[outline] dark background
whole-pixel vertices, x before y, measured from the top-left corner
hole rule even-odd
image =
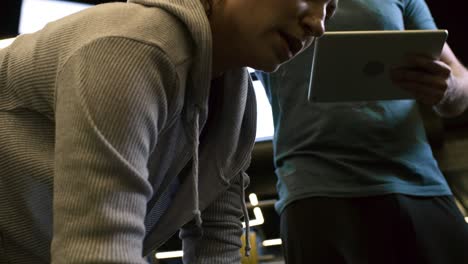
[[[430,8],[436,22],[439,28],[443,28],[449,30],[449,35],[448,42],[456,55],[465,65],[468,65],[468,40],[467,33],[468,19],[466,13],[466,8],[462,7],[466,5],[466,0],[452,0],[448,1],[436,0],[426,0]],[[461,4],[465,3],[465,5]]]
[[[448,1],[436,0],[426,0],[431,10],[438,27],[449,31],[448,43],[462,63],[468,66],[468,38],[466,35],[468,23],[466,11],[461,4],[467,0],[452,0]],[[260,200],[269,201],[276,199],[276,195],[274,169],[272,165],[272,151],[271,141],[266,142],[257,142],[253,155],[252,165],[249,169],[248,173],[256,179],[246,192],[256,192]],[[0,39],[12,37],[18,35],[19,20],[21,11],[21,0],[7,0],[2,2],[0,10]],[[278,232],[279,220],[276,213],[271,205],[261,208],[266,220],[265,224],[260,227],[254,229],[261,238],[266,239],[278,238]],[[446,130],[456,130],[462,125],[468,124],[468,115],[466,112],[463,116],[452,120],[445,120]],[[180,249],[180,241],[175,237],[165,244],[160,250],[175,250]],[[126,0],[68,0],[68,1],[91,4],[98,4],[108,2],[126,2]],[[263,252],[263,253],[276,255],[278,248],[271,248],[272,252]],[[460,187],[467,188],[465,183],[460,184],[454,183],[452,187]],[[465,199],[468,206],[468,189],[461,191],[467,193]],[[173,260],[177,262],[160,262],[163,263],[179,263],[179,260]],[[458,180],[461,177],[451,177]],[[249,215],[253,215],[251,211]]]
[[[440,29],[441,28],[448,29],[449,33],[449,37],[448,42],[459,59],[466,65],[468,64],[468,37],[466,36],[468,21],[466,14],[466,10],[462,4],[467,0],[452,0],[448,1],[434,0],[426,0]],[[0,38],[6,38],[16,36],[18,33],[19,18],[21,9],[22,0],[8,0],[3,2],[0,11]],[[107,0],[68,0],[75,2],[92,4],[96,4],[108,2],[117,2],[118,0],[111,1]],[[119,0],[122,2],[127,2],[124,0]]]

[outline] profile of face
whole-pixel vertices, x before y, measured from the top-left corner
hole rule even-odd
[[[212,25],[214,53],[237,66],[246,66],[265,71],[274,71],[283,63],[291,59],[311,44],[314,38],[322,35],[325,30],[324,21],[334,14],[338,0],[214,0],[212,17],[209,19]]]

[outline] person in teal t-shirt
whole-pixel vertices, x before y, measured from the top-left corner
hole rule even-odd
[[[374,264],[395,263],[468,263],[468,227],[454,201],[451,191],[434,158],[427,139],[416,100],[371,101],[352,103],[313,104],[307,101],[308,76],[313,51],[312,47],[270,75],[256,72],[264,84],[273,110],[275,130],[274,141],[274,159],[278,180],[277,187],[279,198],[276,208],[281,217],[281,232],[286,263],[370,263]],[[439,61],[420,57],[410,58],[407,66],[391,71],[392,80],[399,86],[413,93],[420,102],[434,106],[434,111],[443,116],[454,116],[464,111],[468,101],[468,73],[446,44]],[[341,0],[336,14],[327,25],[327,31],[370,30],[436,29],[436,25],[424,0]],[[335,72],[338,79],[341,73]]]

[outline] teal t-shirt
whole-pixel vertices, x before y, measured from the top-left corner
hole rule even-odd
[[[412,100],[375,101],[354,103],[312,104],[307,101],[307,89],[313,48],[309,48],[296,58],[283,66],[273,74],[261,74],[273,110],[275,130],[274,145],[276,173],[278,177],[277,187],[280,199],[276,205],[277,212],[282,212],[286,205],[296,200],[316,196],[339,197],[361,197],[397,193],[420,196],[451,195],[450,190],[441,172],[429,146],[416,102]],[[327,31],[344,30],[378,30],[433,29],[437,27],[424,0],[340,0],[337,13],[327,24]],[[354,87],[342,87],[342,89],[351,89]],[[341,73],[336,72],[337,79]]]

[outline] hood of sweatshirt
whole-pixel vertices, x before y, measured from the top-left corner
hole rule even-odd
[[[128,0],[129,3],[135,3],[149,7],[159,8],[174,16],[183,23],[191,34],[194,46],[193,63],[196,67],[192,67],[188,75],[186,95],[191,100],[185,101],[189,104],[187,108],[192,110],[186,120],[189,125],[191,139],[193,146],[192,150],[193,160],[192,175],[193,179],[194,207],[193,212],[198,226],[201,226],[201,215],[199,207],[198,181],[199,161],[199,143],[200,127],[203,127],[206,121],[208,112],[208,98],[211,80],[212,56],[212,39],[210,25],[204,8],[202,4],[199,0]]]
[[[135,3],[146,6],[160,8],[171,14],[182,22],[190,33],[193,41],[193,65],[198,65],[190,70],[187,82],[186,98],[190,98],[187,107],[192,110],[186,118],[193,146],[192,153],[192,189],[194,206],[193,213],[197,226],[201,228],[201,218],[200,207],[205,207],[200,205],[199,189],[205,185],[199,187],[199,142],[200,128],[204,128],[208,114],[208,98],[210,93],[212,66],[212,39],[210,23],[200,0],[128,0],[129,3]],[[255,103],[248,105],[246,97],[255,97],[252,85],[246,69],[239,69],[225,73],[224,80],[230,86],[248,87],[246,91],[241,91],[240,106],[235,106],[235,102],[229,103],[225,106],[232,111],[236,111],[241,119],[247,106],[248,120],[253,124],[246,125],[253,130],[247,132],[248,136],[244,136],[245,148],[238,152],[239,156],[249,157],[255,138],[255,126],[256,118]],[[225,164],[238,161],[229,150],[222,154],[210,152],[200,157],[203,161],[208,159],[204,156],[209,155],[211,159],[215,159],[208,168],[204,168],[203,172],[210,174],[219,174],[221,162],[221,167],[229,167],[235,171],[241,167],[245,167],[245,163],[251,158],[244,159],[239,166]],[[146,254],[150,248],[156,244],[158,234],[152,230],[146,238],[146,246],[144,250]],[[242,188],[241,201],[248,230],[248,216],[245,203],[245,194]],[[246,250],[246,255],[249,254],[250,246],[247,239]],[[229,181],[221,176],[221,180],[225,183]],[[247,90],[250,90],[249,95],[247,96]],[[219,157],[225,158],[219,161]],[[241,185],[245,186],[242,180]]]
[[[161,8],[176,17],[185,24],[187,29],[191,34],[195,48],[194,49],[194,60],[193,64],[198,66],[192,68],[192,71],[189,75],[187,95],[192,99],[190,103],[200,110],[200,120],[205,120],[208,106],[208,101],[207,101],[211,79],[212,65],[212,38],[210,25],[204,8],[202,4],[199,0],[128,0],[129,3],[137,3],[145,6]]]

